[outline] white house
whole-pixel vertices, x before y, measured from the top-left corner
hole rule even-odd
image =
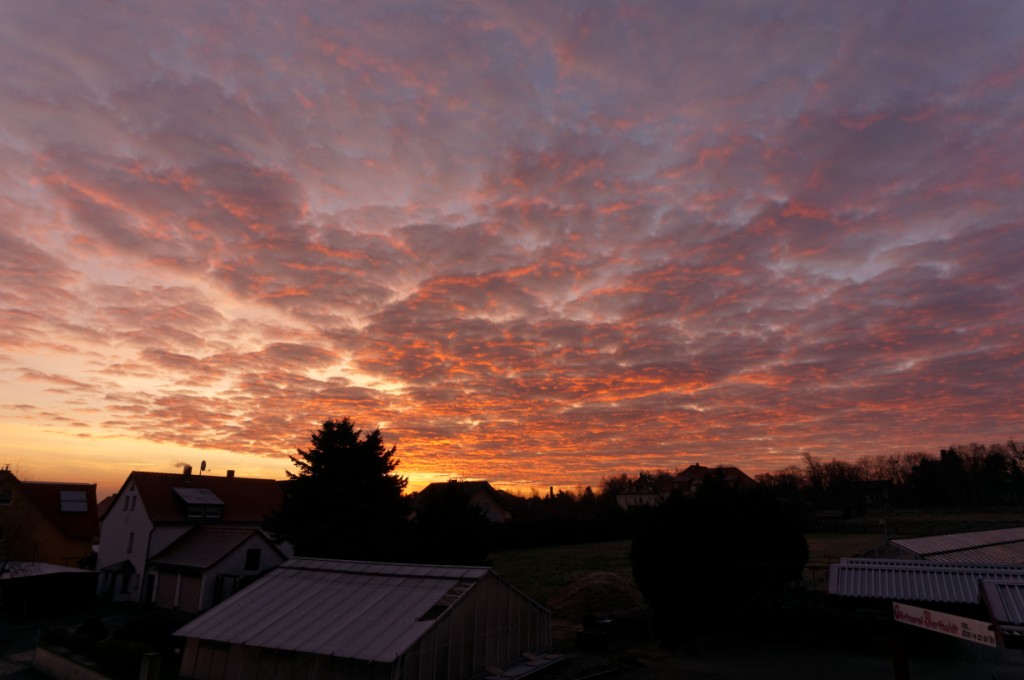
[[[152,568],[152,560],[197,527],[213,526],[240,529],[259,529],[265,518],[281,505],[282,495],[279,483],[273,480],[235,477],[231,471],[225,477],[193,475],[188,466],[182,473],[131,472],[100,520],[100,540],[96,569],[101,572],[99,590],[119,601],[150,602],[154,600],[159,569]],[[166,572],[172,566],[165,562],[161,568]],[[218,563],[226,557],[222,554]]]
[[[153,583],[152,602],[160,607],[194,613],[206,610],[225,599],[261,573],[277,566],[288,558],[260,529],[212,525],[201,525],[193,528],[164,550],[151,558],[147,578]]]

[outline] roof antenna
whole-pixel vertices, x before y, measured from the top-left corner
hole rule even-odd
[[[201,461],[200,471],[200,475],[201,477],[202,472],[206,470],[207,468],[207,464],[205,460]]]

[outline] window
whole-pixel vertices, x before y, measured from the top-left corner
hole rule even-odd
[[[129,497],[125,496],[122,510],[125,511],[129,510],[128,509],[129,503]]]
[[[191,519],[196,518],[202,518],[204,515],[204,509],[202,506],[194,505],[188,505],[187,508],[187,517]]]
[[[135,511],[137,496],[132,496],[130,500],[130,505],[129,510],[131,511]]]
[[[85,491],[63,490],[59,492],[60,498],[60,512],[87,512],[88,508],[87,497]]]
[[[133,549],[134,539],[135,533],[130,531],[128,538],[126,553],[131,553]]]
[[[245,569],[247,571],[258,571],[260,567],[261,552],[259,548],[252,548],[247,550],[246,554]]]
[[[0,489],[0,506],[7,506],[12,504],[13,494],[13,488],[6,488],[4,489]]]
[[[222,514],[222,506],[207,506],[205,510],[205,516],[208,518],[220,518]]]

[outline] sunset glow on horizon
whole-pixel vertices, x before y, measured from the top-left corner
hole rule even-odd
[[[0,6],[0,461],[28,479],[98,482],[101,495],[115,491],[131,470],[169,471],[205,460],[214,474],[283,478],[291,456],[325,418],[346,416],[396,446],[410,489],[448,478],[485,479],[516,491],[596,485],[605,477],[694,463],[738,465],[750,474],[801,464],[803,454],[842,459],[1024,438],[1024,159],[1024,5],[1015,3],[614,2],[118,3],[43,1]]]

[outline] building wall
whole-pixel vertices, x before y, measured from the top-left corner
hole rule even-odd
[[[493,575],[485,577],[440,618],[432,629],[403,656],[399,677],[408,680],[460,680],[480,673],[490,666],[501,667],[522,656],[525,652],[540,653],[551,648],[550,617],[548,612]]]
[[[106,573],[99,583],[101,591],[109,592],[115,601],[141,601],[147,554],[153,525],[146,512],[141,498],[129,482],[123,489],[101,522],[101,531],[96,570],[102,571],[107,567],[126,560],[131,562],[135,570],[135,574],[116,574]],[[128,580],[126,588],[123,580]]]
[[[502,523],[510,520],[510,513],[492,496],[487,492],[476,490],[471,497],[471,502],[479,507],[483,510],[488,521],[496,523]]]
[[[185,643],[179,677],[191,680],[224,680],[238,678],[249,680],[276,680],[298,678],[305,680],[394,680],[396,669],[393,664],[371,663],[358,663],[347,660],[312,654],[284,652],[240,645],[218,643],[190,638]]]
[[[171,567],[152,567],[149,572],[154,576],[155,586],[151,601],[160,607],[194,613],[205,611],[235,592],[241,579],[280,565],[286,558],[282,556],[260,535],[254,535],[246,540],[226,557],[200,575],[198,571],[191,571],[195,578]],[[260,549],[260,560],[255,569],[246,569],[247,554],[250,549]],[[218,589],[218,578],[222,585]]]

